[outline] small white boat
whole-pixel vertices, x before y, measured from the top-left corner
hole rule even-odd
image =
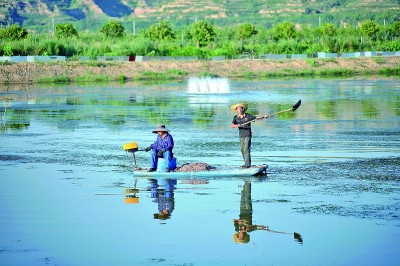
[[[201,171],[185,172],[174,171],[168,172],[160,171],[148,172],[147,169],[139,169],[141,170],[136,169],[134,172],[134,177],[151,177],[158,178],[156,177],[165,178],[184,178],[186,177],[191,178],[196,177],[205,178],[210,177],[208,178],[219,177],[244,177],[261,176],[267,174],[268,165],[263,165],[259,166],[253,166],[249,168],[233,167],[217,167],[214,169]]]
[[[134,169],[134,177],[171,178],[186,178],[184,177],[192,178],[196,177],[197,178],[201,177],[205,178],[222,177],[246,177],[259,176],[266,175],[268,167],[268,165],[264,165],[252,166],[248,168],[226,166],[210,167],[203,169],[195,170],[188,168],[194,171],[180,171],[179,166],[175,171],[165,172],[166,166],[166,162],[163,158],[159,158],[158,168],[157,171],[149,172],[148,169],[138,168],[136,162],[135,152],[139,151],[138,146],[136,142],[132,142],[124,145],[123,144],[123,148],[127,153],[131,153],[133,156],[135,168]],[[176,160],[174,157],[174,165],[176,165]]]

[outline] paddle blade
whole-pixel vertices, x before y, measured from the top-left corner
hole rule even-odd
[[[294,106],[293,104],[292,111],[294,112],[295,111],[300,107],[301,103],[301,98]]]

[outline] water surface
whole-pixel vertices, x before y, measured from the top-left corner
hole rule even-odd
[[[31,85],[3,86],[0,90],[1,115],[0,150],[0,265],[126,265],[130,264],[195,265],[400,265],[399,230],[399,183],[400,82],[393,80],[295,80],[291,81],[229,81],[229,88],[194,91],[188,88],[188,81],[176,84],[142,85],[133,83],[117,84],[91,84],[59,86]],[[189,162],[205,162],[212,165],[235,166],[242,165],[237,131],[229,127],[234,114],[229,107],[233,104],[242,101],[249,103],[252,114],[267,114],[290,108],[300,98],[303,105],[295,112],[289,112],[252,124],[254,133],[252,151],[253,164],[269,164],[269,175],[260,178],[214,177],[198,180],[191,178],[169,179],[152,179],[134,178],[132,157],[122,150],[122,144],[134,141],[143,149],[156,139],[152,132],[160,122],[165,123],[175,140],[175,153],[179,165]],[[149,155],[143,151],[136,154],[138,166],[149,167]]]

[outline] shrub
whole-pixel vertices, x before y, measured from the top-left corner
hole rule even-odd
[[[4,55],[5,56],[11,56],[13,55],[13,51],[11,46],[10,45],[6,45],[3,47]]]
[[[153,25],[148,28],[145,32],[145,37],[146,37],[152,40],[158,41],[162,40],[171,41],[175,40],[175,35],[174,31],[170,28],[167,22],[168,21],[160,21],[157,25]]]
[[[378,71],[378,74],[392,76],[400,76],[400,67],[396,68],[385,68]]]
[[[55,36],[58,38],[63,38],[78,37],[78,32],[76,28],[71,24],[73,23],[67,23],[63,24],[57,24],[56,27],[55,32]]]
[[[4,30],[1,31],[1,35],[0,37],[3,38],[11,40],[19,40],[24,39],[28,36],[28,32],[27,29],[26,29],[14,24],[10,26]]]
[[[114,20],[110,21],[108,21],[100,30],[101,33],[103,34],[107,37],[117,38],[124,37],[125,35],[125,29],[123,25],[118,21]]]
[[[318,61],[316,59],[312,58],[307,58],[306,61],[306,63],[313,67],[318,67],[319,65]]]
[[[216,34],[215,33],[213,26],[208,23],[204,21],[199,21],[197,22],[192,24],[190,28],[190,35],[194,42],[196,42],[198,47],[202,47],[206,46],[211,42],[214,40]]]

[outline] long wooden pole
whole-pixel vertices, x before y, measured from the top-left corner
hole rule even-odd
[[[288,109],[277,112],[269,115],[269,117],[274,116],[278,114],[290,111],[294,112],[295,111],[300,107],[301,103],[301,99],[294,105],[293,106],[293,107]],[[240,124],[240,126],[241,126],[260,120],[265,119],[265,117],[260,117],[262,118],[257,118],[253,120]]]

